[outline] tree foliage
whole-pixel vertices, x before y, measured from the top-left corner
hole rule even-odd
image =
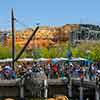
[[[11,48],[7,47],[4,47],[0,45],[0,59],[9,58],[11,58],[12,54],[11,56]]]
[[[22,54],[21,58],[30,57],[28,58],[32,57],[36,59],[37,58],[54,58],[59,57],[57,58],[62,57],[67,57],[68,50],[69,48],[68,44],[64,43],[60,45],[54,46],[47,48],[40,48],[34,49],[30,51],[24,50],[26,51]],[[72,52],[73,57],[82,57],[95,61],[100,61],[100,43],[98,42],[91,42],[93,43],[89,42],[85,42],[80,44],[79,44],[74,47],[70,46],[70,48]],[[12,48],[10,47],[5,47],[1,45],[0,46],[0,59],[9,58],[13,57],[12,56]],[[17,45],[16,48],[16,55],[18,55],[18,53],[19,53],[21,49],[20,46]],[[91,51],[89,52],[86,51]]]
[[[12,56],[12,47],[4,46],[0,45],[0,59],[11,58]],[[16,45],[16,56],[17,56],[21,49],[20,46]],[[21,57],[26,57],[27,56],[26,52],[24,52]]]
[[[76,57],[82,57],[92,60],[96,61],[100,61],[100,43],[98,42],[93,42],[95,43],[91,42],[85,42],[83,43],[82,43],[74,48],[73,49],[73,56]]]

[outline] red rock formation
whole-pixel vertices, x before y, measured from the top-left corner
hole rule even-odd
[[[70,32],[71,32],[78,29],[79,27],[79,25],[72,25],[68,24],[70,25],[65,25],[61,27],[40,27],[40,28],[35,35],[28,46],[29,48],[40,47],[50,47],[48,46],[53,45],[59,42],[59,43],[63,41],[64,42],[69,40]],[[25,44],[32,33],[32,29],[24,29],[26,30],[16,32],[16,44],[21,46],[21,47],[25,45],[23,44]],[[10,36],[7,41],[8,41],[8,45],[11,45],[11,41],[12,37]]]

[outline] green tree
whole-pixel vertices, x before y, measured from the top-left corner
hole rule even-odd
[[[7,47],[4,47],[0,45],[0,59],[9,58],[11,58],[12,54],[11,56],[11,48]]]

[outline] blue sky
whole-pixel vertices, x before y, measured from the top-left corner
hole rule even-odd
[[[16,18],[21,22],[25,24],[27,26],[32,26],[39,22],[41,26],[42,25],[47,25],[60,26],[65,24],[76,23],[85,23],[100,24],[100,0],[0,0],[0,29],[6,29],[10,28],[11,24],[10,26],[11,10],[11,8],[14,8]],[[24,26],[20,24],[16,23],[16,27],[19,28],[24,28]]]

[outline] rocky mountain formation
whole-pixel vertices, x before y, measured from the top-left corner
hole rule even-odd
[[[47,47],[58,44],[59,43],[68,41],[70,36],[70,33],[75,30],[79,29],[79,25],[74,24],[70,25],[71,24],[66,24],[66,25],[59,27],[52,27],[46,26],[48,27],[41,26],[38,31],[37,31],[35,35],[28,46],[29,48],[33,48],[36,47],[34,48],[43,47]],[[22,47],[26,42],[32,33],[32,29],[30,28],[27,29],[19,31],[16,32],[16,45],[20,45]],[[11,45],[11,41],[12,37],[10,35],[7,40],[7,45]]]
[[[59,27],[44,26],[40,26],[39,30],[38,30],[28,46],[28,48],[36,48],[47,47],[54,46],[58,44],[65,43],[69,40],[71,35],[73,34],[73,38],[74,40],[76,39],[83,40],[88,39],[92,40],[90,39],[95,40],[93,39],[99,40],[100,38],[99,39],[100,35],[100,27],[98,25],[84,24],[66,24],[66,25]],[[20,45],[19,46],[23,47],[24,45],[25,44],[32,33],[32,31],[33,33],[32,28],[28,28],[23,30],[17,31],[16,32],[16,45]],[[8,46],[12,44],[11,41],[12,43],[12,38],[10,34],[6,39],[5,37],[5,44]]]

